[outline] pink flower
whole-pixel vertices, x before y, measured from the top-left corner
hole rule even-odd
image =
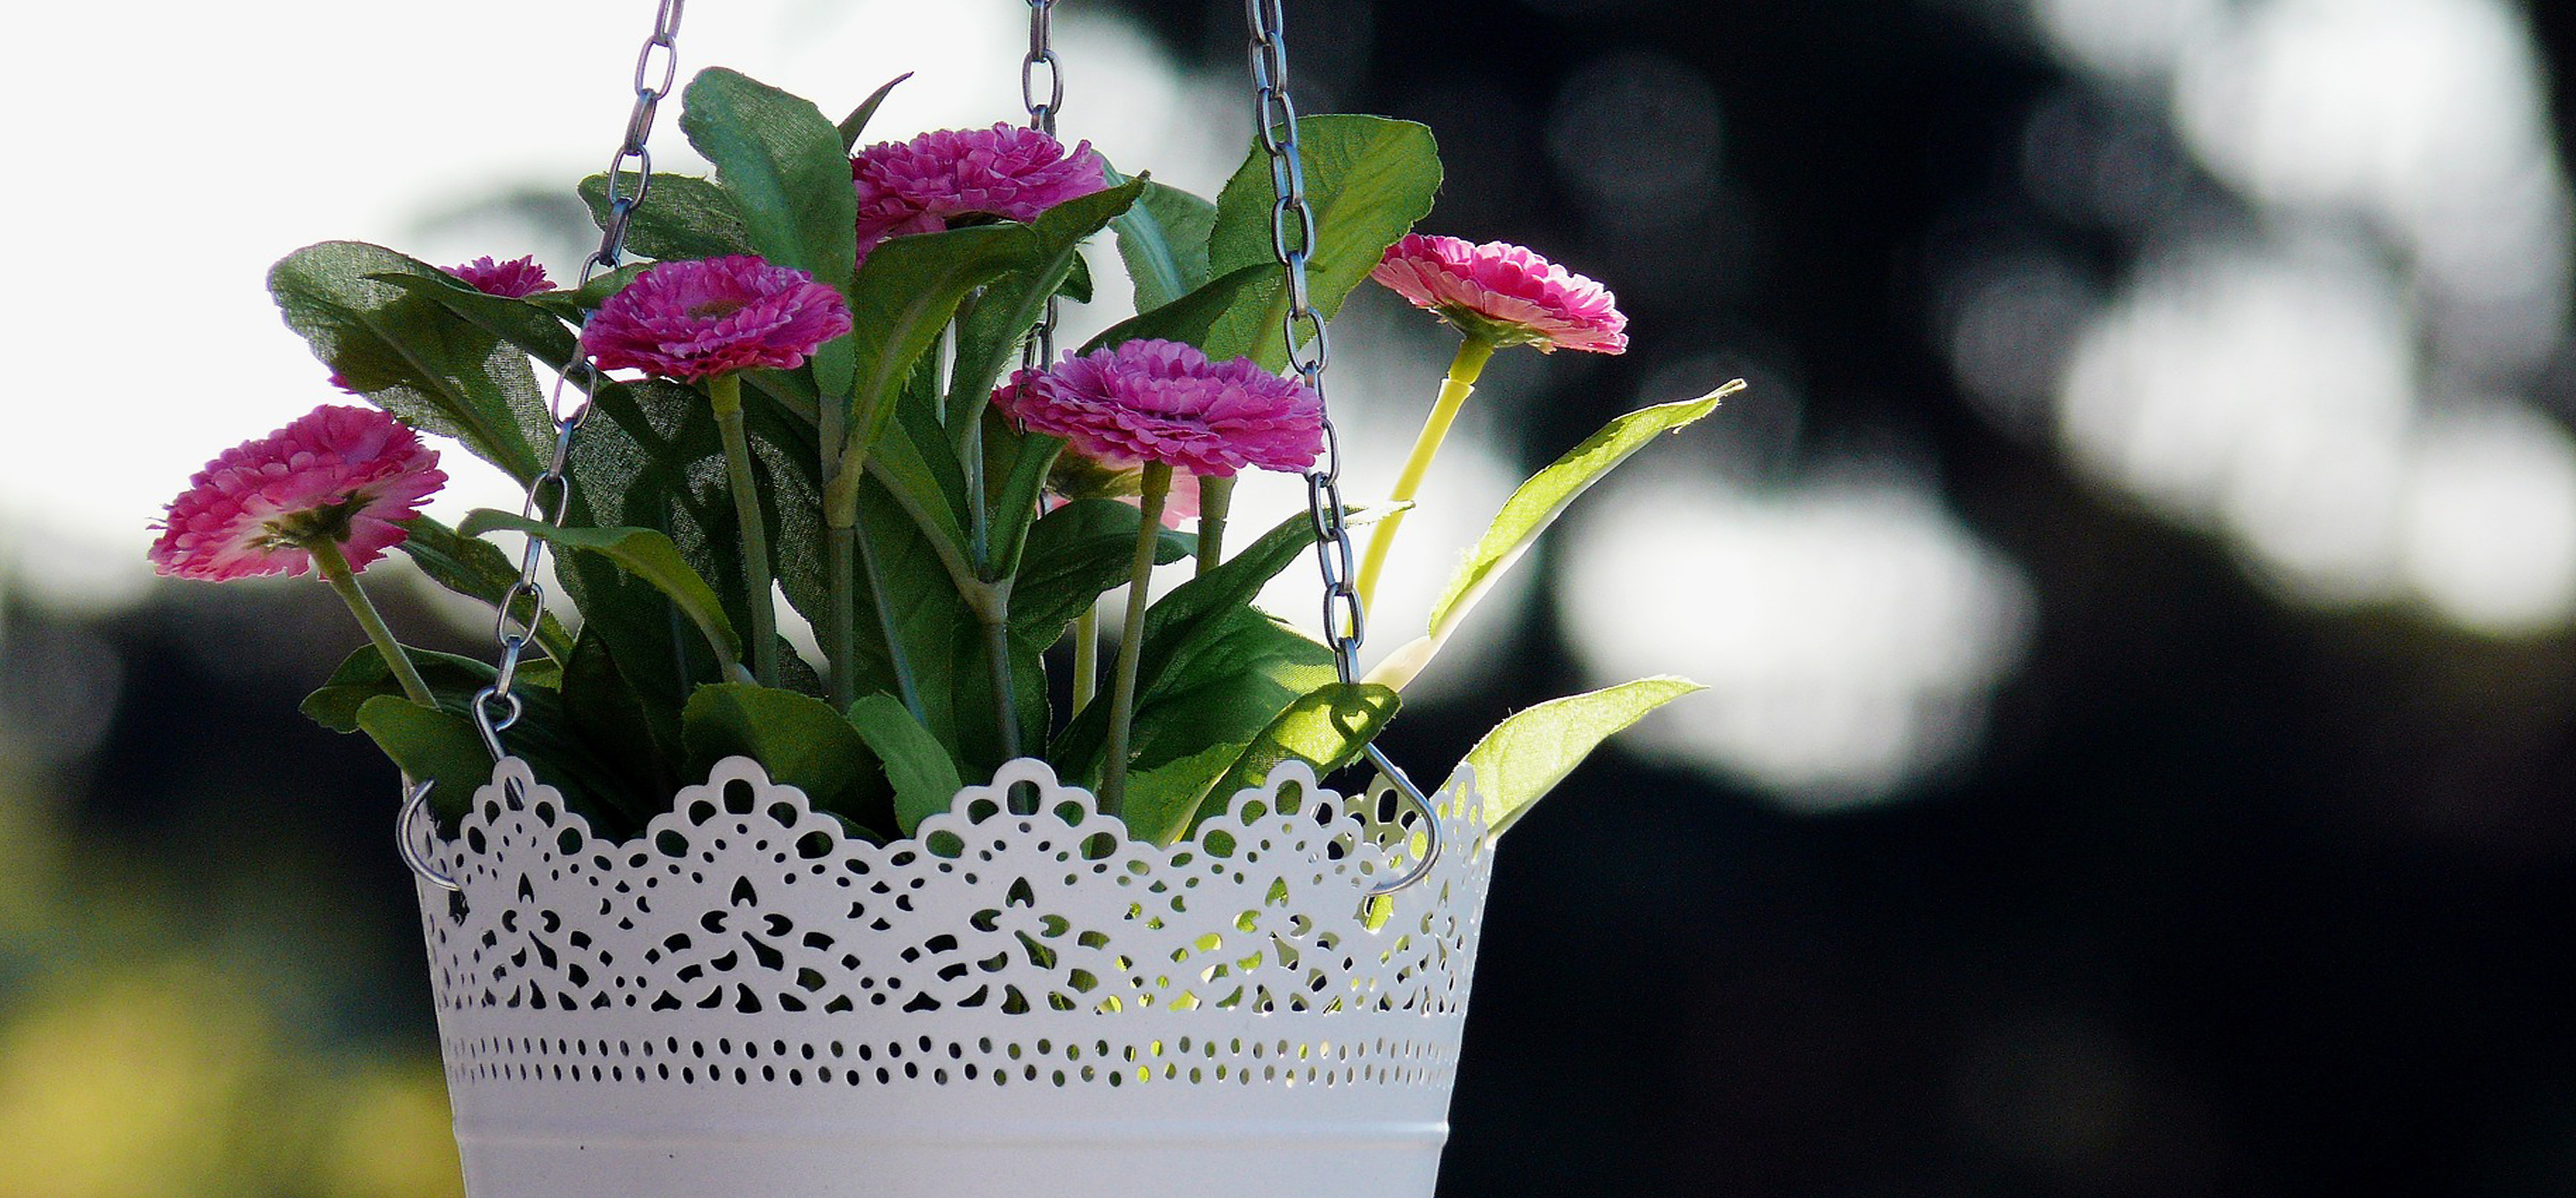
[[[1039,131],[998,124],[989,129],[932,131],[903,143],[886,142],[860,150],[851,163],[858,201],[858,256],[863,261],[874,246],[891,236],[938,231],[980,216],[1026,222],[1056,204],[1107,188],[1102,159],[1083,141],[1069,154],[1058,140]]]
[[[993,397],[996,404],[1030,429],[1066,440],[1075,452],[1115,468],[1157,461],[1194,475],[1230,476],[1243,467],[1297,472],[1309,466],[1322,449],[1321,403],[1303,383],[1263,371],[1247,357],[1215,363],[1194,347],[1162,340],[1139,340],[1080,356],[1069,353],[1058,365],[1042,372],[1020,371]]]
[[[379,410],[325,404],[266,437],[237,446],[210,462],[168,506],[161,534],[147,554],[162,574],[213,582],[308,570],[311,545],[324,540],[338,543],[352,570],[361,570],[408,536],[400,523],[417,515],[422,502],[446,481],[435,451],[424,445],[415,432]]]
[[[645,270],[594,312],[582,331],[580,345],[602,369],[637,368],[656,374],[692,381],[753,368],[793,369],[821,344],[849,332],[853,324],[842,296],[803,271],[771,265],[757,256],[742,255],[697,261],[666,262]]]
[[[1476,245],[1451,237],[1409,234],[1390,247],[1370,276],[1424,309],[1432,310],[1467,334],[1501,346],[1530,343],[1547,353],[1559,348],[1617,354],[1627,349],[1626,317],[1616,309],[1614,295],[1595,281],[1569,271],[1520,246],[1495,241]]]
[[[487,255],[465,264],[447,268],[447,272],[486,294],[506,298],[519,298],[552,289],[553,283],[531,255],[507,262],[499,262]]]

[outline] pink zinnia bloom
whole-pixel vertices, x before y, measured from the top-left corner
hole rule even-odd
[[[1193,475],[1230,476],[1243,467],[1295,472],[1309,467],[1322,448],[1321,403],[1303,383],[1263,371],[1247,357],[1215,363],[1194,347],[1170,341],[1140,340],[1078,356],[1069,352],[1061,363],[1045,371],[1020,371],[993,397],[996,404],[1031,430],[1066,440],[1075,452],[1115,468],[1157,461]]]
[[[1057,139],[1035,130],[997,124],[989,129],[932,131],[904,143],[886,142],[861,150],[851,162],[858,203],[858,257],[863,261],[875,245],[892,236],[939,231],[978,217],[1027,222],[1054,205],[1107,188],[1103,162],[1085,140],[1069,153]]]
[[[1615,306],[1615,295],[1592,279],[1570,272],[1523,247],[1497,241],[1475,245],[1458,238],[1409,234],[1388,249],[1370,276],[1421,307],[1435,312],[1467,334],[1501,346],[1530,343],[1547,353],[1559,348],[1615,354],[1627,349],[1626,318]]]
[[[305,573],[311,562],[307,546],[323,539],[338,543],[352,570],[361,570],[408,536],[400,523],[417,515],[423,501],[446,481],[435,451],[423,444],[415,432],[379,410],[327,404],[267,436],[227,450],[192,478],[188,489],[171,502],[149,555],[161,574],[214,582],[262,575]]]
[[[823,343],[850,331],[853,324],[843,297],[802,270],[773,266],[757,256],[741,255],[704,260],[666,262],[645,270],[601,306],[584,327],[579,345],[603,369],[637,368],[659,375],[693,381],[754,368],[793,369]]]
[[[531,255],[507,262],[499,262],[487,255],[465,264],[447,268],[447,272],[486,294],[506,298],[518,298],[553,289],[553,283]]]

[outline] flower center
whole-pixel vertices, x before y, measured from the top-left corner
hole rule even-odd
[[[737,312],[748,306],[748,301],[734,298],[713,298],[688,307],[685,312],[692,320],[716,320]]]
[[[263,548],[306,548],[320,541],[343,542],[351,536],[351,519],[364,504],[366,496],[352,495],[330,504],[283,514],[263,524],[268,536]]]

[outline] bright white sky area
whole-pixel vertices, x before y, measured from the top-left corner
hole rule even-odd
[[[653,17],[650,3],[531,4],[465,0],[430,6],[287,0],[244,15],[206,6],[166,6],[148,38],[132,37],[134,13],[112,7],[49,5],[30,13],[23,43],[52,50],[0,79],[10,111],[75,113],[78,119],[24,122],[15,147],[21,162],[42,165],[43,236],[24,240],[22,270],[53,285],[0,300],[19,352],[18,401],[0,451],[0,578],[54,607],[98,611],[130,603],[155,583],[142,556],[149,522],[208,458],[325,402],[350,402],[279,319],[262,285],[268,266],[295,247],[327,238],[377,241],[436,264],[536,252],[559,281],[574,274],[579,258],[493,204],[511,192],[560,195],[605,166],[628,116],[634,58]],[[719,62],[812,99],[835,118],[890,77],[913,72],[875,117],[870,139],[1019,119],[1026,7],[1006,0],[933,6],[865,0],[730,0],[689,7],[679,36],[680,80]],[[1066,76],[1065,136],[1090,141],[1118,164],[1212,196],[1241,159],[1250,133],[1249,102],[1233,79],[1185,79],[1141,31],[1096,8],[1058,14],[1055,33]],[[1402,445],[1455,343],[1423,317],[1364,298],[1347,315],[1331,392],[1354,446]],[[1382,650],[1420,626],[1457,547],[1472,542],[1515,480],[1480,431],[1494,400],[1470,414],[1440,463],[1437,500],[1414,518],[1381,594]],[[461,451],[445,453],[452,482],[430,510],[451,522],[473,506],[516,506],[507,480]],[[1463,678],[1456,666],[1511,623],[1526,581],[1497,593],[1419,690],[1433,695]],[[1238,526],[1258,530],[1304,503],[1300,482],[1251,479],[1238,500]],[[1125,314],[1114,255],[1095,251],[1106,303],[1069,310],[1063,341],[1070,345]],[[677,127],[678,97],[664,103],[651,142],[658,170],[705,173]],[[1390,486],[1399,453],[1353,453],[1348,476],[1354,500]],[[1285,576],[1271,606],[1294,617],[1314,610],[1307,570]],[[1511,371],[1496,371],[1487,393],[1507,397]]]

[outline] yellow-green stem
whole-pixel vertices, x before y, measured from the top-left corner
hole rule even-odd
[[[765,525],[759,505],[743,413],[738,375],[719,375],[708,381],[709,394],[720,432],[743,551],[747,614],[750,618],[754,676],[763,687],[776,687],[779,676],[778,638],[776,634],[772,567]]]
[[[1072,714],[1077,715],[1093,700],[1098,690],[1098,664],[1100,629],[1099,607],[1097,600],[1083,610],[1072,625],[1073,649]]]
[[[1236,477],[1207,475],[1198,477],[1199,507],[1195,575],[1204,575],[1222,560],[1222,547]]]
[[[1434,406],[1401,472],[1390,498],[1398,504],[1412,500],[1463,404],[1473,390],[1473,384],[1496,349],[1492,343],[1471,336],[1463,341],[1444,379]],[[1405,513],[1399,510],[1382,520],[1373,529],[1355,586],[1364,610],[1373,605],[1376,586]]]
[[[337,543],[322,537],[306,547],[313,560],[317,574],[332,587],[357,620],[401,686],[407,698],[423,707],[436,707],[435,698],[415,666],[358,583]]]
[[[1143,467],[1140,498],[1141,522],[1137,548],[1132,562],[1126,615],[1113,681],[1104,772],[1099,798],[1101,813],[1115,816],[1121,811],[1126,778],[1136,684],[1161,516],[1171,487],[1172,469],[1168,464],[1149,462]]]

